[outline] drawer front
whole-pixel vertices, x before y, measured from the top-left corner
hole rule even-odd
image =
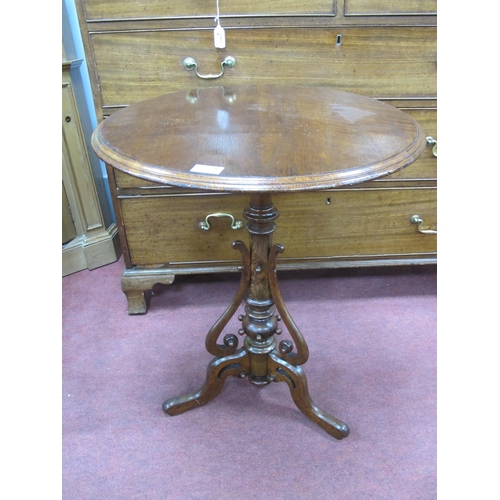
[[[113,33],[95,33],[90,35],[104,108],[120,106],[167,93],[216,85],[245,84],[303,84],[333,87],[342,90],[382,98],[400,98],[436,96],[436,27],[358,27],[354,28],[334,28],[226,29],[226,50],[213,49],[213,30],[190,30]],[[225,69],[225,74],[217,80],[206,80],[198,78],[193,71],[186,71],[181,64],[185,57],[193,57],[198,64],[198,72],[203,75],[220,73],[220,63],[228,54],[236,59],[235,67]],[[338,45],[338,35],[342,35],[342,42]]]
[[[381,182],[406,179],[409,180],[427,179],[432,180],[437,180],[437,158],[432,151],[433,147],[429,144],[422,154],[413,164],[406,168],[381,180]],[[421,125],[425,135],[432,137],[437,141],[437,109],[404,108],[403,111],[414,118]]]
[[[125,225],[130,256],[133,265],[144,266],[162,263],[175,263],[238,260],[238,254],[231,248],[231,242],[240,239],[246,242],[248,238],[244,228],[237,230],[230,229],[230,218],[219,218],[209,219],[210,229],[203,232],[199,227],[199,223],[205,221],[206,216],[213,213],[222,212],[230,214],[237,220],[243,221],[242,214],[244,208],[248,203],[248,197],[244,195],[203,195],[187,194],[179,197],[135,198],[121,200],[122,221]]]
[[[345,16],[356,15],[380,15],[433,14],[437,14],[437,0],[352,0],[345,0]]]
[[[411,215],[419,215],[424,221],[426,226],[436,227],[436,189],[338,189],[328,191],[297,194],[295,199],[285,196],[274,201],[281,215],[279,220],[276,241],[285,245],[286,249],[285,258],[345,256],[386,255],[436,252],[436,236],[419,234],[415,226],[410,221]]]
[[[214,17],[216,13],[216,1],[196,0],[150,0],[146,3],[133,0],[84,0],[84,7],[87,20],[124,19],[142,19],[180,17],[186,16],[193,17]],[[220,0],[219,5],[220,15],[275,15],[282,14],[309,15],[313,14],[320,15],[333,15],[336,2],[331,0],[310,0],[306,3],[302,0],[262,0],[258,2],[250,2],[246,0]]]
[[[286,251],[282,259],[320,258],[352,256],[394,255],[436,252],[436,236],[417,233],[417,226],[410,223],[411,215],[419,215],[424,221],[425,227],[436,228],[436,189],[406,189],[340,190],[275,195],[274,200],[280,214],[274,240],[285,245]],[[248,201],[247,195],[195,195],[121,199],[122,218],[125,225],[132,264],[138,266],[153,266],[161,263],[169,264],[234,261],[239,257],[230,245],[232,241],[240,239],[246,242],[248,238],[245,229],[232,230],[229,218],[209,218],[211,229],[203,232],[198,226],[210,213],[223,212],[231,214],[235,219],[243,221],[242,212]]]

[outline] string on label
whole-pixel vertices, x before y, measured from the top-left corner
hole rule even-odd
[[[214,42],[215,48],[219,48],[222,49],[226,47],[225,32],[224,28],[220,24],[219,4],[219,0],[216,0],[216,16],[215,18],[216,26],[214,30]]]

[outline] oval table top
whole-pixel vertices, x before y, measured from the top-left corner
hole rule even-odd
[[[388,175],[409,165],[419,157],[426,145],[424,133],[411,117],[392,106],[370,98],[323,87],[293,86],[235,86],[228,85],[168,94],[133,104],[113,114],[99,125],[92,136],[92,145],[98,156],[106,163],[128,174],[159,183],[192,188],[241,192],[273,192],[311,190],[355,184]]]

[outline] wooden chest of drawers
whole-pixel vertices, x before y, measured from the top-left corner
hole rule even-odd
[[[279,262],[282,269],[436,263],[436,233],[425,231],[436,227],[437,152],[436,141],[436,0],[408,0],[266,1],[220,0],[221,23],[226,32],[226,48],[215,49],[213,35],[216,1],[187,0],[76,0],[89,68],[97,114],[99,121],[125,105],[162,94],[185,90],[187,99],[197,99],[197,88],[230,84],[296,84],[331,87],[384,100],[414,116],[429,137],[429,148],[415,164],[392,176],[351,188],[275,196],[280,218],[275,240],[289,248]],[[243,237],[241,229],[232,229],[232,220],[238,220],[247,201],[244,195],[195,192],[143,182],[110,169],[108,173],[126,267],[121,285],[128,298],[129,314],[146,312],[144,293],[156,283],[172,283],[176,274],[237,271],[239,263],[230,242]],[[304,221],[291,242],[289,220]],[[215,213],[227,213],[227,217],[207,217]],[[211,229],[200,229],[206,219]],[[414,214],[424,222],[415,224]],[[219,78],[203,78],[220,74]]]

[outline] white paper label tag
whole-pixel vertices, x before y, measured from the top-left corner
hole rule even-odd
[[[222,49],[226,47],[225,32],[224,28],[222,26],[218,25],[214,30],[214,42],[215,48],[220,48]]]
[[[205,165],[199,164],[195,164],[190,170],[191,172],[196,173],[204,173],[208,174],[219,175],[224,169],[224,167],[216,166]]]

